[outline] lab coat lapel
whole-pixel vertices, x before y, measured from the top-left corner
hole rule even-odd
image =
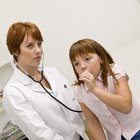
[[[34,82],[29,76],[25,74],[15,67],[14,68],[14,77],[21,83],[26,86],[28,85],[32,85],[32,90],[37,92],[41,92],[44,93],[45,92],[43,88],[41,87],[39,83]]]
[[[45,93],[45,90],[41,87],[39,83],[33,82],[32,85],[32,90],[36,92],[40,92]]]
[[[56,91],[56,83],[55,85],[56,82],[53,78],[50,71],[46,69],[45,68],[44,74],[43,74],[45,78],[46,78],[50,85],[52,89],[52,90],[48,89],[46,89],[50,92],[52,92],[53,89],[54,94]],[[32,85],[33,91],[40,92],[45,92],[46,94],[46,92],[39,83],[33,82]]]
[[[14,73],[13,74],[16,79],[21,83],[24,85],[27,85],[32,83],[32,79],[30,79],[27,75],[22,72],[16,67],[14,67]]]
[[[45,69],[44,74],[45,79],[46,78],[50,85],[53,92],[54,93],[56,93],[56,85],[57,81],[52,77],[54,77],[53,73],[50,73],[52,72],[47,69]]]

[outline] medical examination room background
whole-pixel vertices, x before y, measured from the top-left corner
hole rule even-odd
[[[6,45],[6,37],[7,31],[10,25],[15,22],[20,21],[30,21],[35,23],[40,29],[44,38],[44,42],[43,45],[45,54],[44,59],[45,65],[49,66],[53,66],[57,68],[68,80],[71,85],[75,78],[69,59],[69,49],[71,44],[80,39],[85,38],[90,38],[94,39],[104,46],[111,54],[114,58],[116,62],[122,65],[125,69],[130,78],[129,83],[135,98],[140,102],[140,36],[140,0],[10,0],[0,0],[0,91],[2,91],[3,87],[11,75],[13,70],[9,62],[12,62],[12,58],[9,54]],[[5,124],[9,119],[2,107],[0,100],[0,132]]]

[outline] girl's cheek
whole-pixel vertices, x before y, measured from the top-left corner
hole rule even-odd
[[[82,72],[81,72],[77,70],[78,71],[76,71],[79,76]]]

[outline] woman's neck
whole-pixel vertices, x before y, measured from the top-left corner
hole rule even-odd
[[[39,80],[41,78],[41,74],[37,69],[36,67],[29,67],[27,68],[22,66],[18,64],[17,63],[17,68],[21,71],[27,75],[29,75],[35,79],[35,80]]]

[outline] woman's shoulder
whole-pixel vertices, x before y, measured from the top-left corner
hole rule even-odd
[[[47,66],[46,66],[42,69],[44,69],[44,71],[50,72],[54,72],[58,73],[58,71],[55,67]]]
[[[44,67],[44,74],[47,75],[49,74],[52,78],[57,79],[59,79],[66,82],[67,84],[67,80],[64,75],[60,72],[54,67],[52,67],[46,66],[48,67]]]
[[[13,74],[7,83],[6,83],[4,87],[4,91],[12,91],[10,90],[21,88],[21,86],[22,84],[17,80],[16,79]]]

